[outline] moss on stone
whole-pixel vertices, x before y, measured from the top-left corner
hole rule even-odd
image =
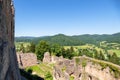
[[[80,58],[75,58],[76,65],[79,65],[80,62]]]

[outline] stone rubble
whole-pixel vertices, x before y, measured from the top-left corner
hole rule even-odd
[[[38,63],[36,54],[32,53],[17,53],[17,60],[19,64],[19,67],[22,68],[27,68],[25,67],[36,65]]]
[[[44,54],[44,59],[42,60],[46,63],[53,63],[55,64],[53,68],[53,76],[54,80],[70,80],[70,77],[74,77],[74,80],[120,80],[120,78],[115,78],[113,74],[111,72],[109,67],[107,67],[103,69],[101,65],[100,67],[100,65],[93,62],[92,59],[85,56],[79,57],[74,57],[72,60],[66,59],[62,57],[50,56],[50,52],[49,54],[48,52]],[[86,58],[89,60],[84,59]]]

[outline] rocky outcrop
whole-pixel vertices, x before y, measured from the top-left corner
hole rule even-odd
[[[60,57],[58,57],[53,55],[51,56],[49,52],[45,52],[44,54],[43,63],[55,63],[64,59],[63,58],[62,56]]]
[[[38,63],[37,60],[37,56],[33,53],[17,53],[17,60],[19,64],[20,67],[23,68],[30,66],[36,65]]]
[[[63,60],[63,56],[58,57],[56,56],[51,56],[51,63],[57,63],[55,62],[62,61]]]
[[[15,52],[16,54],[14,43],[14,8],[11,0],[0,0],[0,80],[21,80],[21,79],[18,67],[16,55]]]
[[[54,80],[120,80],[120,67],[111,63],[103,61],[93,59],[86,57],[77,57],[72,60],[64,59],[63,60],[56,63],[54,67],[54,73],[53,71]]]
[[[45,52],[44,54],[43,63],[50,63],[51,61],[51,57],[49,52]]]

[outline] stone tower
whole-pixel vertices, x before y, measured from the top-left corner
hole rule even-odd
[[[0,80],[21,80],[21,79],[18,67],[17,61],[15,48],[14,43],[14,8],[13,4],[11,0],[0,0]]]

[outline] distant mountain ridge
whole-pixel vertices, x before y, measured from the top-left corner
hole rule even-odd
[[[32,42],[30,41],[37,43],[41,40],[43,40],[47,41],[52,44],[53,43],[57,43],[61,45],[69,46],[78,45],[82,45],[87,43],[90,44],[97,44],[98,42],[105,41],[109,42],[120,43],[120,33],[117,33],[113,34],[109,35],[111,34],[101,34],[103,35],[96,34],[92,35],[88,34],[80,35],[69,36],[62,34],[58,34],[53,36],[49,36],[37,37],[15,37],[15,41],[18,42]]]

